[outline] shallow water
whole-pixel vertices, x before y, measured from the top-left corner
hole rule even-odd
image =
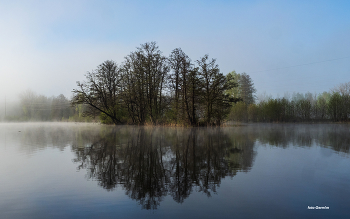
[[[350,218],[350,161],[349,157],[350,139],[350,126],[337,124],[310,125],[306,124],[257,124],[238,127],[212,128],[173,128],[125,126],[106,126],[90,124],[58,123],[20,123],[6,124],[2,123],[0,127],[0,218],[193,218]],[[307,209],[316,206],[329,207],[329,209]]]

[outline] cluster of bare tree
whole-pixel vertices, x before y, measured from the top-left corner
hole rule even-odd
[[[304,94],[295,93],[291,98],[287,97],[274,99],[270,98],[267,100],[263,100],[258,103],[253,103],[249,104],[245,102],[236,103],[232,108],[229,116],[231,120],[239,121],[264,122],[299,122],[322,121],[331,121],[335,122],[344,121],[349,121],[350,117],[350,83],[346,83],[338,86],[330,92],[325,92],[319,95],[308,93]]]
[[[105,61],[95,70],[86,74],[86,81],[77,83],[79,88],[73,90],[74,96],[72,103],[89,105],[88,110],[84,112],[85,116],[100,114],[101,121],[107,123],[122,124],[126,123],[133,124],[162,124],[166,123],[192,125],[219,125],[226,118],[232,103],[240,99],[232,97],[225,92],[236,86],[232,76],[224,77],[214,59],[209,59],[208,54],[194,63],[181,49],[174,49],[169,57],[164,57],[155,42],[143,44],[134,52],[125,57],[125,61],[120,65],[112,61]]]

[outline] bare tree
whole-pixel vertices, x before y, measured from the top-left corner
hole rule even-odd
[[[122,109],[122,104],[120,96],[121,92],[121,78],[120,69],[117,64],[113,61],[106,61],[98,66],[96,70],[89,72],[85,75],[87,80],[83,82],[77,82],[78,89],[73,89],[74,96],[72,100],[72,104],[86,104],[90,106],[88,111],[83,112],[87,116],[94,114],[96,110],[102,113],[106,116],[111,119],[114,124],[118,124],[122,123],[121,118],[120,112]]]
[[[199,68],[199,75],[201,84],[202,96],[202,101],[204,112],[204,120],[207,125],[215,123],[220,126],[220,122],[228,113],[227,109],[231,106],[230,102],[229,95],[225,94],[227,90],[233,89],[234,83],[229,83],[233,80],[228,80],[220,71],[215,59],[209,60],[208,54],[203,57],[197,61]]]
[[[124,98],[129,112],[134,122],[141,124],[144,124],[148,118],[153,124],[157,123],[163,113],[165,107],[164,98],[164,90],[166,83],[166,77],[169,70],[167,63],[167,60],[162,54],[155,42],[142,44],[140,48],[137,48],[137,52],[133,52],[127,57],[123,67],[123,76],[125,84]]]
[[[179,48],[172,51],[172,53],[169,58],[170,62],[170,66],[173,72],[170,74],[171,88],[174,92],[174,107],[173,111],[175,115],[175,122],[177,123],[179,117],[183,122],[193,125],[196,125],[198,120],[196,111],[198,107],[199,101],[198,95],[200,95],[201,87],[198,72],[198,68],[194,68],[193,63],[192,65],[190,58]]]
[[[185,71],[184,66],[185,68],[187,67],[184,63],[188,58],[186,54],[179,48],[175,48],[172,52],[169,58],[169,62],[171,70],[171,74],[169,75],[170,83],[171,90],[175,93],[173,98],[174,102],[173,116],[176,124],[178,122],[178,118],[182,115],[180,115],[180,109],[179,111],[180,106],[181,98],[183,101],[183,96],[181,91],[183,87],[183,83],[187,79],[182,77],[184,75]]]

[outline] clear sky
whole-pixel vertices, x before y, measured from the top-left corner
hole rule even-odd
[[[166,57],[175,48],[180,47],[194,61],[207,54],[212,58],[216,58],[222,73],[226,74],[234,69],[239,73],[245,72],[251,76],[259,93],[265,92],[274,96],[283,96],[285,92],[307,92],[318,93],[326,91],[338,84],[350,81],[350,1],[325,1],[319,0],[311,1],[236,1],[232,0],[200,1],[181,0],[173,1],[91,1],[87,0],[33,1],[1,0],[0,8],[0,99],[15,97],[21,92],[27,89],[49,96],[63,94],[70,98],[72,89],[76,88],[76,81],[82,81],[86,72],[94,69],[105,60],[112,60],[121,63],[126,55],[145,42],[156,41]],[[300,67],[295,65],[321,62]]]

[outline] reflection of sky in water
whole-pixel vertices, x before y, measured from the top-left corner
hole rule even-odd
[[[100,186],[102,180],[89,176],[89,165],[78,171],[80,163],[76,161],[78,155],[91,156],[83,153],[94,141],[96,145],[103,145],[102,139],[110,139],[107,135],[116,131],[127,137],[117,139],[119,151],[126,147],[131,129],[125,127],[119,128],[101,126],[66,124],[61,123],[56,125],[46,124],[37,124],[33,126],[29,124],[11,125],[0,124],[0,202],[0,218],[63,218],[67,217],[100,218],[113,218],[119,216],[126,218],[144,217],[175,218],[184,217],[217,218],[248,217],[271,218],[271,216],[279,218],[291,218],[308,216],[340,218],[349,215],[350,175],[349,166],[349,145],[348,126],[336,125],[274,125],[224,128],[220,131],[221,139],[227,141],[220,149],[214,148],[208,150],[208,142],[202,141],[216,131],[201,128],[196,132],[198,153],[207,156],[217,154],[210,159],[220,159],[220,165],[233,159],[233,163],[224,168],[231,168],[232,174],[230,178],[229,169],[215,181],[218,186],[209,199],[197,186],[193,186],[190,194],[184,198],[181,204],[174,202],[174,197],[169,193],[165,193],[156,210],[149,211],[141,209],[138,201],[126,194],[125,185],[117,185],[111,192]],[[154,132],[163,137],[163,165],[166,170],[176,170],[171,161],[176,158],[175,135],[176,128],[158,129]],[[176,132],[179,150],[182,154],[189,139],[191,129],[180,129]],[[317,206],[329,206],[331,210],[315,211],[307,210],[307,206]],[[146,128],[144,134],[149,135],[151,128]],[[153,135],[153,146],[158,144],[154,141],[158,137]],[[124,149],[122,156],[129,156]],[[151,138],[141,141],[146,144]],[[184,164],[182,155],[179,163]],[[118,164],[124,163],[119,157]],[[206,165],[205,159],[200,165]]]

